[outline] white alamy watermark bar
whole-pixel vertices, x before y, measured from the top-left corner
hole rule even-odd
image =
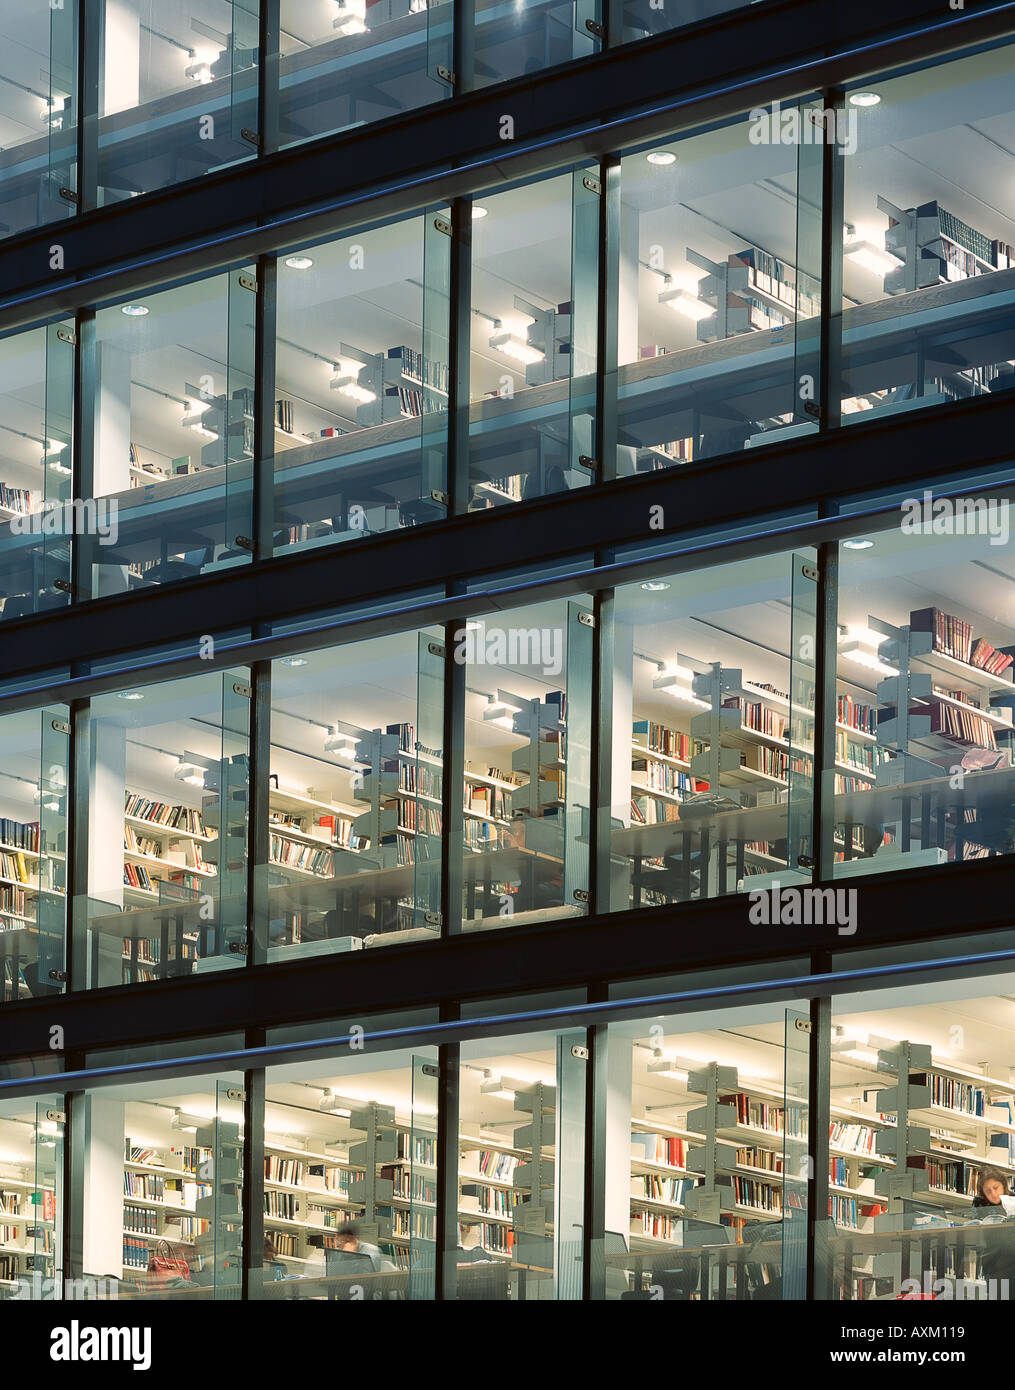
[[[1010,537],[1010,513],[1008,500],[991,497],[935,497],[931,489],[925,489],[921,498],[908,498],[902,502],[900,528],[903,534],[911,535],[964,536],[987,536],[991,545],[1007,545]]]
[[[749,114],[750,125],[748,135],[750,143],[756,145],[801,145],[836,144],[840,155],[853,155],[857,148],[857,111],[854,107],[817,109],[793,107],[784,110],[777,100],[769,110],[762,108],[752,109]]]
[[[118,502],[116,498],[88,499],[71,499],[61,502],[53,500],[44,501],[38,511],[15,515],[9,522],[11,533],[17,535],[94,535],[102,546],[116,545],[118,538]]]

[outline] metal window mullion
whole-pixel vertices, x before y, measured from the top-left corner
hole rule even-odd
[[[831,1097],[830,1046],[831,997],[822,996],[811,999],[808,1092],[808,1150],[812,1161],[808,1180],[807,1229],[807,1302],[830,1298],[828,1261],[830,1253],[821,1237],[822,1231],[827,1231],[830,1218],[828,1209],[829,1191],[829,1130]]]
[[[244,1125],[241,1253],[242,1269],[241,1298],[245,1300],[260,1293],[260,1277],[263,1269],[264,1243],[264,1171],[266,1071],[262,1067],[244,1071]],[[263,1046],[265,1041],[264,1028],[247,1029],[245,1040],[247,1046]],[[213,1180],[220,1181],[216,1173]]]
[[[281,0],[260,0],[259,16],[258,65],[258,97],[257,128],[259,139],[259,154],[264,155],[274,153],[280,146],[280,60]]]
[[[621,164],[619,156],[610,156],[600,166],[601,195],[600,200],[597,347],[596,456],[598,466],[595,477],[598,482],[612,481],[617,475],[618,352],[620,242]]]
[[[95,498],[94,470],[98,379],[98,356],[96,314],[93,309],[83,309],[75,315],[75,330],[72,419],[72,496],[85,500]],[[92,596],[92,554],[95,537],[82,533],[70,539],[71,557],[70,581],[72,601],[82,601]],[[80,675],[85,673],[77,669],[72,674]]]
[[[249,761],[246,888],[247,894],[247,949],[246,964],[250,966],[267,963],[269,908],[268,904],[269,842],[269,779],[271,748],[271,661],[253,663],[250,672],[250,689]],[[220,824],[224,826],[224,807],[220,807]]]
[[[88,809],[90,797],[90,700],[75,700],[69,706],[68,797],[69,818],[65,891],[66,993],[88,989]]]
[[[615,652],[614,645],[615,591],[611,589],[595,594],[594,601],[590,769],[589,856],[589,882],[591,890],[590,915],[599,915],[611,909],[610,837],[609,829],[612,802],[613,686]]]
[[[254,429],[254,459],[251,526],[255,560],[270,560],[274,553],[274,439],[276,371],[277,289],[277,257],[264,255],[258,261],[256,271],[257,284],[255,314],[254,380],[255,398]]]
[[[837,138],[830,141],[826,138],[823,148],[822,183],[821,277],[821,309],[819,383],[820,422],[822,430],[837,429],[841,424],[843,267],[842,262],[842,241],[844,218],[844,172],[845,154]],[[823,92],[826,118],[833,111],[838,130],[838,112],[843,109],[845,98],[842,89],[831,88]]]
[[[447,623],[444,631],[445,657],[442,804],[441,899],[441,938],[459,934],[461,930],[463,895],[465,728],[466,664],[454,659],[456,635],[464,629],[464,619]]]
[[[98,207],[98,127],[102,71],[103,67],[102,48],[104,32],[104,6],[89,0],[78,0],[77,19],[77,189],[77,211],[81,213]]]
[[[454,5],[452,54],[455,81],[453,91],[456,95],[474,90],[475,78],[475,65],[476,5],[475,0],[451,0]]]
[[[470,427],[470,384],[472,245],[472,199],[455,199],[452,204],[452,241],[450,257],[449,352],[449,386],[446,490],[448,495],[448,516],[456,516],[467,512],[470,495],[469,475]]]
[[[603,1023],[590,1026],[587,1030],[587,1045],[589,1053],[585,1124],[585,1206],[583,1227],[582,1272],[582,1299],[598,1301],[605,1299],[605,1212],[607,1151],[606,1138],[609,1026]],[[606,997],[604,987],[596,986],[588,990],[588,1000],[595,1003]]]
[[[457,1299],[457,1250],[460,1105],[460,1044],[455,1041],[438,1046],[437,1176],[435,1238],[435,1274],[434,1297],[436,1301],[453,1301]],[[453,1002],[442,1006],[440,1015],[442,1022],[458,1019],[458,1004]]]
[[[812,779],[813,813],[812,856],[816,878],[820,881],[832,880],[834,873],[834,830],[835,820],[834,787],[836,752],[838,545],[832,542],[819,545],[816,629],[816,667]]]

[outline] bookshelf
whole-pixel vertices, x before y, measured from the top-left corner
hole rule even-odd
[[[121,1220],[123,1252],[123,1274],[129,1281],[146,1272],[150,1255],[160,1241],[165,1240],[200,1267],[197,1239],[211,1230],[211,1222],[198,1211],[198,1204],[211,1193],[211,1184],[199,1178],[199,1172],[209,1169],[210,1149],[197,1145],[195,1133],[195,1142],[152,1145],[134,1143],[130,1136],[125,1136],[124,1147]]]
[[[23,1163],[12,1159],[0,1163],[0,1288],[15,1290],[21,1282],[37,1273],[44,1278],[53,1278],[57,1253],[56,1192],[54,1186],[39,1182],[35,1172],[35,1162],[26,1159]]]

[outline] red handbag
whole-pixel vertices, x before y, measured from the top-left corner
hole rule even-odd
[[[149,1258],[148,1273],[152,1281],[161,1284],[173,1279],[191,1280],[191,1272],[187,1260],[173,1248],[168,1240],[163,1239],[158,1242]]]

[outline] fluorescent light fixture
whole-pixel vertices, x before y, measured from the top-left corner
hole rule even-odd
[[[851,105],[859,107],[872,107],[878,105],[881,101],[880,95],[872,92],[858,92],[850,94],[848,100]]]
[[[186,67],[185,72],[185,76],[201,84],[206,84],[212,82],[212,74],[209,62],[196,62]]]
[[[65,103],[63,98],[49,98],[43,106],[40,116],[41,121],[45,124],[49,124],[52,129],[62,129]]]
[[[295,656],[291,657],[281,658],[282,664],[295,668],[304,666],[308,664],[308,659]]]
[[[321,1100],[319,1104],[319,1110],[350,1119],[352,1111],[342,1104],[342,1099],[329,1090]]]
[[[877,653],[859,641],[849,641],[840,648],[840,655],[856,664],[881,674],[893,676],[898,674],[897,668],[889,665],[880,658]]]
[[[218,440],[220,436],[216,431],[202,424],[201,416],[208,407],[206,405],[200,413],[190,414],[184,414],[181,422],[182,426],[205,438],[212,440]]]
[[[144,697],[143,693],[139,691],[123,691],[118,693],[118,698],[130,701],[138,701],[143,699]]]
[[[150,311],[148,307],[142,304],[130,303],[125,305],[121,306],[121,312],[130,317],[140,317],[148,315]]]
[[[503,332],[493,335],[489,340],[489,346],[526,365],[532,364],[545,360],[545,354],[543,350],[527,342],[517,335],[509,332]]]
[[[369,32],[362,16],[354,13],[344,13],[333,19],[333,28],[338,31],[344,36]]]
[[[174,779],[203,788],[205,784],[205,771],[195,764],[183,762],[173,772]]]
[[[305,270],[310,268],[313,264],[312,258],[304,255],[294,255],[286,258],[285,265],[290,268],[297,270]]]
[[[844,256],[863,268],[876,275],[884,275],[898,268],[901,263],[900,259],[869,241],[858,239],[845,243],[844,248]]]
[[[864,538],[857,539],[848,539],[843,541],[844,548],[860,551],[869,549],[874,547],[874,541]]]
[[[840,642],[857,641],[870,648],[876,648],[889,639],[887,635],[875,631],[865,625],[848,625],[840,637]]]
[[[651,592],[659,592],[669,590],[671,586],[667,581],[655,580],[657,581],[647,581],[642,583],[641,588],[646,591]]]
[[[690,319],[697,321],[711,317],[716,314],[716,309],[700,300],[697,296],[682,288],[665,291],[659,295],[659,302]]]
[[[653,151],[645,155],[648,163],[658,166],[666,166],[671,165],[676,162],[677,156],[671,152],[665,151]]]
[[[192,416],[201,416],[211,408],[213,401],[196,399],[192,397],[187,397],[187,403],[189,414],[185,414],[183,422],[186,425],[192,423]]]
[[[529,1084],[516,1079],[500,1076],[495,1073],[487,1071],[486,1075],[488,1079],[482,1082],[480,1086],[480,1094],[513,1101],[519,1091],[523,1092],[529,1089]]]
[[[177,1108],[174,1112],[170,1125],[171,1129],[175,1131],[192,1132],[196,1133],[197,1129],[203,1126],[209,1122],[209,1117],[200,1115]]]
[[[351,759],[355,757],[358,740],[333,728],[330,734],[326,739],[324,747],[326,752],[332,753],[341,758]]]
[[[488,216],[488,209],[475,203],[472,208],[472,220],[480,220]]]
[[[359,384],[355,376],[347,374],[342,374],[340,370],[336,370],[331,379],[331,388],[339,391],[344,395],[357,402],[363,404],[372,402],[377,399],[375,392]]]
[[[650,1074],[682,1082],[686,1082],[688,1078],[688,1071],[677,1066],[673,1061],[666,1059],[660,1049],[656,1049],[653,1055],[654,1059],[648,1065],[647,1069]]]

